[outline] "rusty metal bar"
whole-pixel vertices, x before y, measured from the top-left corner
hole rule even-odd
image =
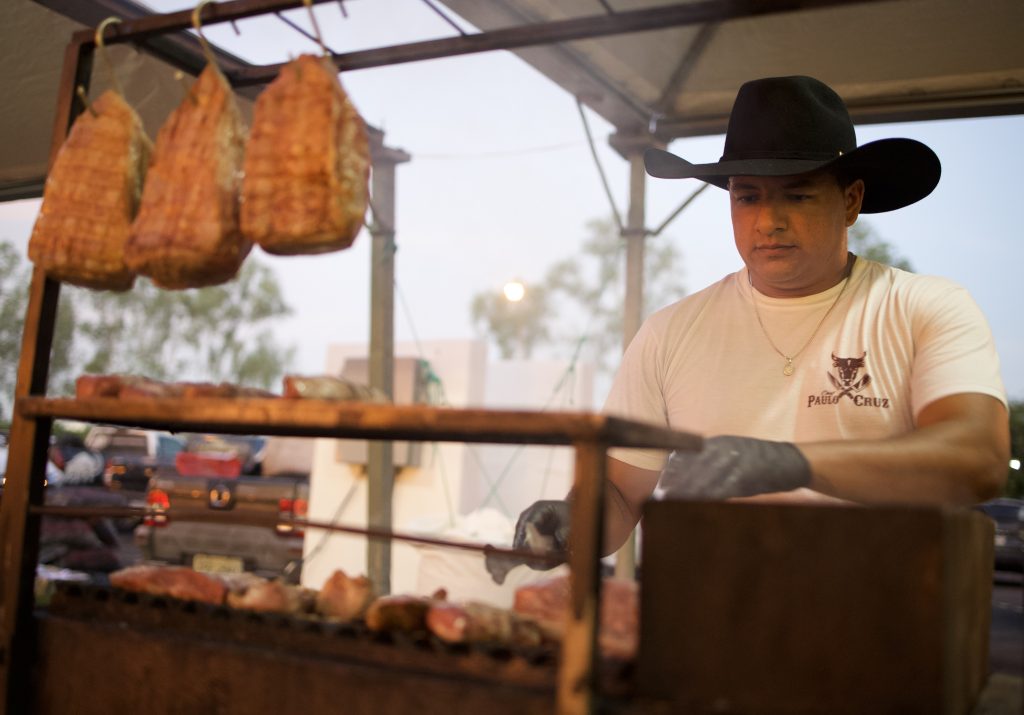
[[[39,518],[30,513],[31,508],[42,504],[45,469],[52,420],[48,417],[26,418],[15,409],[12,420],[4,496],[0,510],[0,542],[3,546],[0,567],[0,700],[0,715],[27,712],[32,690],[24,685],[29,682],[33,648],[32,621],[34,582],[39,545]],[[60,291],[60,284],[49,279],[41,269],[35,267],[30,287],[14,401],[28,397],[45,395],[53,336]],[[74,95],[76,86],[88,87],[91,71],[92,49],[73,41],[66,47],[58,92],[49,163],[51,168],[73,120],[84,108]]]
[[[208,509],[182,508],[159,511],[143,507],[99,507],[43,505],[29,508],[29,513],[38,516],[89,519],[106,517],[113,518],[165,518],[169,521],[181,521],[275,528],[282,526],[299,529],[319,529],[327,531],[364,536],[372,540],[394,540],[431,546],[478,552],[487,552],[502,556],[511,556],[521,560],[550,567],[556,566],[564,562],[564,558],[529,551],[504,548],[481,543],[445,540],[370,526],[365,527],[340,524],[330,522],[280,517],[275,515],[254,513],[216,512]]]
[[[698,450],[703,446],[701,436],[597,413],[494,410],[318,400],[276,398],[256,399],[201,399],[187,400],[168,398],[135,401],[101,398],[88,400],[30,397],[17,400],[14,410],[26,418],[59,418],[180,432],[205,431],[239,434],[515,444],[553,444],[570,445],[578,442],[599,441],[622,447]]]
[[[558,676],[556,712],[560,715],[587,715],[597,711],[598,681],[598,659],[597,638],[600,620],[601,560],[604,525],[604,498],[607,452],[607,444],[587,442],[575,444],[575,468],[570,517],[571,528],[569,550],[571,605],[563,640],[562,655]]]

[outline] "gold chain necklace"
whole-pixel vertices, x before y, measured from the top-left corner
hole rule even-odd
[[[787,355],[777,347],[765,327],[757,307],[757,299],[755,295],[751,295],[754,311],[759,325],[764,335],[775,352],[785,359],[786,363],[783,368],[782,372],[784,376],[788,377],[793,375],[795,371],[794,359],[808,346],[843,295],[852,275],[852,269],[856,259],[855,254],[849,262],[843,285],[837,296],[804,344],[792,355]],[[748,280],[753,290],[752,281],[748,270]]]

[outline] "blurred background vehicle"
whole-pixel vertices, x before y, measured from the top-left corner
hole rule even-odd
[[[995,523],[995,569],[1000,570],[1024,572],[1024,500],[1003,497],[980,504],[976,508],[990,517]]]
[[[175,457],[186,448],[184,440],[167,432],[98,425],[91,428],[83,442],[88,449],[101,455],[103,460],[102,483],[112,490],[120,490],[135,493],[141,501],[152,477],[162,473],[175,474]]]
[[[239,464],[239,474],[247,476],[257,476],[262,474],[262,464],[268,438],[261,436],[237,435],[190,434],[185,438],[185,449],[186,453],[228,455],[238,460]]]
[[[151,480],[146,502],[151,514],[135,530],[135,542],[144,561],[189,566],[198,571],[228,573],[251,572],[270,578],[281,577],[296,584],[300,578],[304,533],[288,520],[306,518],[308,499],[308,477],[259,477],[237,476],[157,476]],[[226,522],[214,523],[176,519],[166,513],[180,509],[231,513],[280,519],[276,525],[262,526]]]

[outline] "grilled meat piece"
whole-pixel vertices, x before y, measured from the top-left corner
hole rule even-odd
[[[324,399],[329,400],[375,402],[388,402],[387,397],[380,391],[365,385],[352,382],[344,378],[324,375],[320,376],[309,376],[287,375],[283,379],[283,395],[287,398]]]
[[[606,656],[624,659],[634,658],[637,652],[639,621],[638,588],[634,581],[618,579],[605,579],[602,584],[599,634],[598,639],[601,652]],[[513,610],[517,613],[535,620],[547,635],[561,640],[570,608],[570,584],[568,576],[560,575],[518,588],[514,598]]]
[[[350,621],[362,616],[368,607],[372,596],[372,583],[364,576],[353,578],[348,577],[342,570],[338,569],[327,579],[316,596],[316,613],[345,621]]]
[[[187,567],[136,565],[108,574],[111,586],[125,590],[220,605],[224,603],[227,588],[222,581],[195,571]]]
[[[278,397],[274,393],[258,388],[247,387],[225,382],[219,383],[189,382],[164,382],[141,376],[117,374],[109,375],[81,375],[76,380],[76,398],[81,400],[105,397],[129,399],[176,398],[194,399],[199,398],[269,398]]]
[[[226,597],[227,605],[233,608],[263,612],[290,614],[309,613],[316,593],[304,588],[285,584],[276,580],[256,579],[240,591],[229,590]]]
[[[126,264],[124,253],[131,225],[137,211],[152,144],[146,135],[139,117],[117,92],[108,89],[91,105],[91,109],[78,117],[58,153],[46,180],[42,205],[31,236],[28,249],[29,258],[54,279],[93,289],[129,290],[136,277]]]
[[[246,151],[242,195],[241,224],[244,235],[270,253],[287,255],[320,253],[349,248],[362,226],[368,199],[369,147],[365,125],[341,86],[334,66],[326,58],[303,55],[288,64],[257,99],[250,139]]]
[[[427,630],[426,617],[431,606],[446,598],[446,594],[442,589],[429,597],[410,595],[392,595],[379,597],[371,603],[365,615],[366,624],[372,631],[390,631],[411,632]]]
[[[509,610],[478,602],[455,604],[441,602],[430,606],[426,616],[426,625],[433,634],[448,642],[495,643],[518,646],[538,646],[544,642],[545,635],[541,627],[534,621]]]
[[[245,128],[228,82],[214,65],[208,65],[193,85],[187,97],[170,116],[158,134],[151,168],[143,191],[141,205],[126,248],[125,259],[131,269],[152,279],[155,284],[164,288],[181,289],[219,284],[234,278],[252,244],[241,236],[238,217],[238,198],[245,139]]]
[[[76,399],[87,399],[103,397],[124,398],[130,399],[180,396],[182,391],[180,386],[155,380],[141,376],[120,374],[110,375],[81,375],[76,380]]]

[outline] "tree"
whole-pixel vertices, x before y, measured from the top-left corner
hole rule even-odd
[[[27,301],[28,269],[22,265],[21,259],[13,245],[3,242],[0,246],[0,388],[0,420],[11,414],[11,405],[16,377],[22,336],[23,318]]]
[[[587,225],[589,236],[583,245],[580,255],[559,261],[547,271],[545,285],[553,301],[563,309],[559,316],[560,329],[555,332],[567,347],[582,339],[589,345],[588,353],[599,370],[606,373],[618,364],[622,346],[625,293],[625,243],[612,222],[607,220],[591,220]],[[679,265],[679,253],[672,244],[664,240],[647,239],[644,256],[642,316],[646,317],[655,309],[681,298],[685,293]]]
[[[877,235],[873,227],[861,219],[850,228],[848,234],[848,242],[850,250],[861,257],[889,265],[910,272],[914,272],[908,259],[896,255],[894,247],[886,241]]]
[[[624,295],[625,290],[623,277],[625,244],[610,220],[593,220],[587,223],[588,235],[578,255],[560,260],[548,269],[543,280],[527,290],[530,305],[510,304],[494,292],[479,293],[474,297],[471,308],[474,324],[497,344],[501,355],[506,358],[518,352],[528,358],[537,347],[575,349],[582,340],[592,360],[600,370],[607,371],[616,364],[621,350]],[[644,314],[683,295],[677,251],[666,241],[648,240],[645,253]]]
[[[50,364],[49,391],[54,394],[70,394],[78,374],[123,372],[144,375],[155,379],[231,381],[269,389],[284,372],[295,348],[278,345],[270,328],[275,320],[290,313],[272,269],[250,259],[234,280],[222,285],[194,290],[168,291],[158,289],[148,280],[140,277],[132,290],[120,293],[62,286]],[[0,417],[10,415],[10,398],[13,394],[31,270],[11,244],[0,241]]]
[[[471,313],[474,324],[482,328],[494,340],[503,359],[508,359],[518,356],[529,359],[537,345],[548,341],[551,336],[548,328],[549,310],[546,288],[541,285],[527,287],[521,300],[514,302],[494,292],[478,293],[471,303]]]

